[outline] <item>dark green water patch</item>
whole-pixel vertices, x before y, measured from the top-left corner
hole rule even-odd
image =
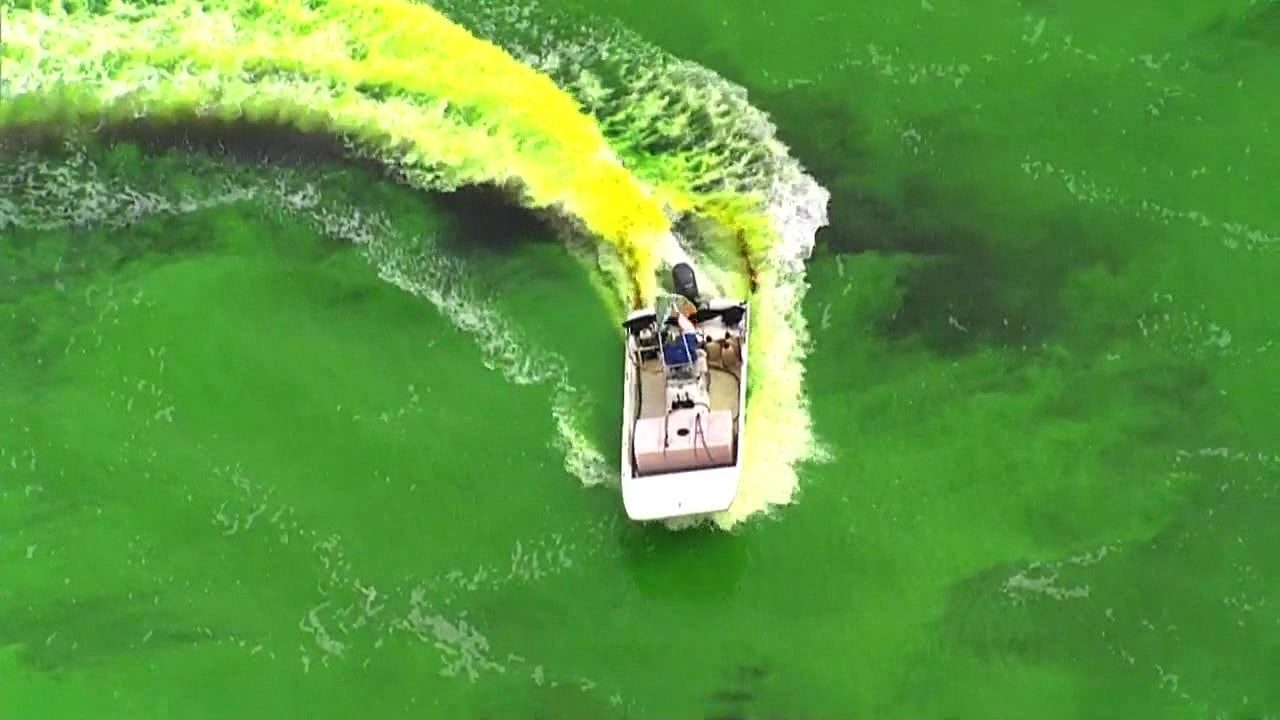
[[[1079,688],[1080,717],[1118,718],[1144,714],[1142,708],[1165,705],[1180,718],[1190,709],[1182,701],[1193,696],[1209,717],[1263,717],[1280,702],[1276,681],[1280,650],[1271,627],[1276,614],[1266,601],[1279,589],[1280,563],[1272,550],[1280,538],[1269,518],[1280,512],[1280,493],[1276,493],[1277,467],[1269,461],[1212,452],[1185,456],[1168,482],[1192,483],[1175,516],[1151,537],[1092,549],[1058,561],[1028,565],[1013,563],[991,568],[956,587],[940,632],[988,664],[1024,663],[1068,670],[1091,667],[1091,683]]]

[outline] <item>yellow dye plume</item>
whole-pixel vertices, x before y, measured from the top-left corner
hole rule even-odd
[[[287,123],[303,130],[323,130],[348,135],[426,185],[437,188],[490,182],[518,189],[525,204],[534,208],[558,207],[617,248],[631,277],[631,305],[649,304],[657,293],[654,275],[668,224],[659,199],[621,165],[593,120],[546,76],[514,60],[497,46],[477,38],[426,6],[395,0],[332,0],[303,4],[289,0],[178,1],[141,8],[116,3],[102,16],[75,9],[72,2],[38,2],[7,17],[3,65],[11,96],[0,110],[0,127],[53,122],[76,124],[146,115],[162,119],[201,116]]]

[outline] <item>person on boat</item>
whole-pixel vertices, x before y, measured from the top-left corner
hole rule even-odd
[[[692,364],[697,358],[697,352],[700,347],[701,341],[696,327],[686,314],[678,309],[674,309],[671,314],[671,318],[676,324],[680,333],[669,339],[663,345],[664,362],[667,367]]]

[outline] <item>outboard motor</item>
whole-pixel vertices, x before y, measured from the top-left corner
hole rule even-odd
[[[686,298],[692,303],[697,304],[699,295],[695,273],[691,266],[682,262],[674,265],[671,272],[674,290],[680,295]]]

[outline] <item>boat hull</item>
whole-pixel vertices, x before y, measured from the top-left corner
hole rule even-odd
[[[622,492],[625,511],[629,519],[637,521],[652,521],[711,514],[728,510],[736,497],[739,485],[740,467],[733,466],[666,473],[656,475],[624,477]]]

